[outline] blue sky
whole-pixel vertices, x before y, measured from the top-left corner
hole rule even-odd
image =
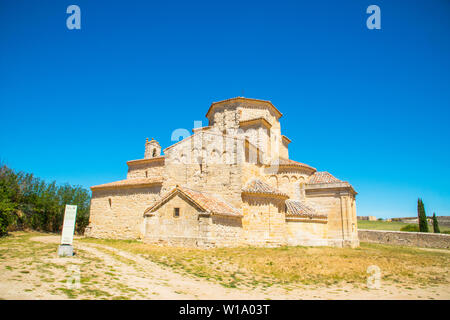
[[[238,96],[271,100],[282,113],[282,132],[294,141],[290,144],[290,157],[331,173],[351,183],[359,193],[357,200],[358,214],[388,217],[416,215],[416,198],[423,197],[428,214],[450,215],[450,127],[450,2],[446,0],[414,1],[233,1],[60,1],[0,0],[0,159],[15,169],[31,172],[47,180],[88,186],[124,179],[127,171],[126,161],[143,157],[145,137],[154,137],[165,147],[169,146],[172,131],[177,128],[192,129],[194,120],[207,120],[204,116],[211,102]],[[76,3],[81,9],[81,30],[68,30],[66,26],[66,7]],[[381,30],[366,29],[366,7],[376,3],[381,9]]]

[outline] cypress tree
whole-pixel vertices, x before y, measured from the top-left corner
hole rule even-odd
[[[420,232],[428,232],[428,224],[424,206],[423,202],[421,198],[419,198],[418,201],[417,209],[418,211],[419,229]]]
[[[440,233],[440,231],[437,218],[434,212],[433,214],[433,229],[434,233]]]

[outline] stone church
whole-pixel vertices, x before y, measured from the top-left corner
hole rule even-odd
[[[192,134],[164,149],[162,156],[160,143],[152,138],[146,141],[144,158],[127,162],[128,170],[127,179],[91,187],[92,193],[90,220],[86,233],[90,237],[121,239],[140,239],[147,243],[180,246],[215,247],[228,246],[275,246],[286,245],[325,246],[359,246],[355,199],[357,193],[348,182],[342,181],[325,171],[317,171],[314,167],[289,159],[290,139],[282,134],[280,120],[282,113],[269,101],[238,97],[212,103],[206,115],[210,125],[204,127],[194,128]]]

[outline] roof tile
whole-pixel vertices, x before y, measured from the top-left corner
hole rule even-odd
[[[290,200],[290,199],[285,201],[287,210],[286,216],[289,217],[299,217],[320,218],[327,218],[326,214],[319,213],[314,209],[306,204],[304,201],[298,200]]]
[[[288,197],[288,195],[273,187],[268,184],[267,183],[255,178],[248,182],[246,186],[242,189],[242,192],[246,193],[265,194],[269,194],[281,196]]]
[[[329,173],[325,171],[322,172],[315,172],[310,178],[308,183],[310,184],[314,184],[333,183],[339,183],[344,181],[338,179]]]
[[[279,159],[279,165],[282,166],[295,166],[304,167],[315,171],[316,170],[315,168],[303,163],[298,162],[290,159],[280,158]]]

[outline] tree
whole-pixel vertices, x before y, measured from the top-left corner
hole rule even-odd
[[[8,229],[13,230],[33,229],[34,230],[52,232],[60,232],[62,228],[65,204],[77,205],[76,233],[82,234],[89,221],[90,197],[90,191],[79,186],[72,186],[68,184],[62,185],[58,185],[54,182],[48,183],[27,173],[17,172],[0,163],[0,236],[6,235]]]
[[[434,233],[440,233],[440,231],[437,218],[435,213],[433,213],[433,229]]]
[[[14,172],[4,165],[0,164],[0,236],[3,236],[7,234],[8,226],[11,224],[13,215],[14,215],[17,208],[16,199],[17,201],[17,192],[18,188],[17,183],[17,177]]]
[[[419,229],[420,232],[429,232],[428,228],[428,224],[424,206],[423,202],[421,198],[419,198],[418,201],[417,209],[418,211]]]

